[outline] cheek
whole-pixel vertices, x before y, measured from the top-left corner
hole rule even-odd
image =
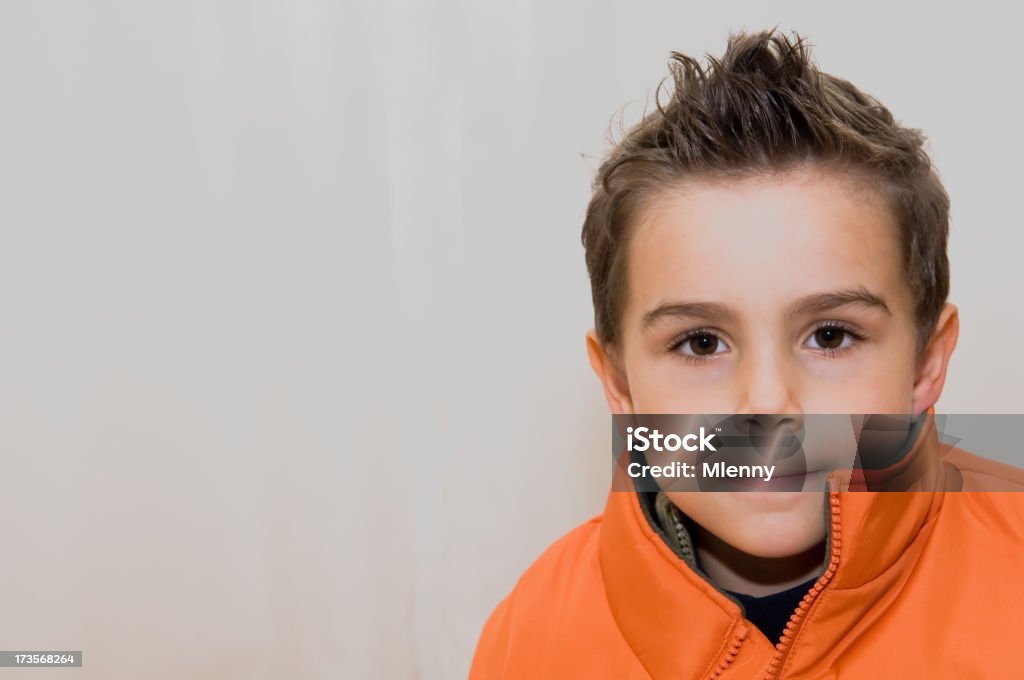
[[[827,366],[811,375],[804,383],[801,404],[805,413],[909,413],[912,406],[914,380],[913,359],[894,353],[890,356],[871,356],[868,360],[852,362],[832,370]]]
[[[633,388],[633,403],[636,413],[709,414],[732,414],[735,410],[736,400],[729,388],[721,384],[696,383],[692,381],[680,380],[672,380],[672,373],[667,371],[653,379],[643,382],[639,389]]]
[[[635,413],[671,413],[680,414],[703,413],[732,413],[735,408],[734,388],[727,362],[723,362],[720,366],[691,366],[685,359],[667,356],[655,358],[638,353],[627,362],[629,386]]]

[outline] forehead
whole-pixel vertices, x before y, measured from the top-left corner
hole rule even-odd
[[[863,288],[885,293],[897,305],[909,306],[909,291],[904,274],[897,224],[881,197],[864,183],[826,171],[803,170],[784,174],[760,175],[742,179],[688,180],[648,200],[636,222],[629,247],[627,315],[643,314],[641,307],[673,299],[722,302],[736,307],[779,308],[795,298],[828,290]]]

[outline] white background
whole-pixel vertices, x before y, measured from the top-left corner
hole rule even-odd
[[[4,527],[0,560],[0,649],[84,649],[83,670],[34,671],[32,678],[452,678],[465,676],[483,619],[545,545],[601,508],[608,476],[605,403],[586,363],[583,338],[592,318],[579,232],[592,178],[614,113],[633,123],[665,70],[669,50],[720,52],[730,29],[797,28],[811,38],[822,66],[878,96],[906,123],[925,130],[953,201],[953,300],[961,305],[963,334],[940,411],[1022,412],[1022,283],[1020,25],[1008,5],[994,3],[508,2],[64,2],[12,0],[0,5],[0,509]]]

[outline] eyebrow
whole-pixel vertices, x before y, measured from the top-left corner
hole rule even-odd
[[[891,316],[891,310],[882,297],[862,287],[815,294],[804,297],[788,306],[784,314],[787,319],[797,316],[818,314],[846,306],[858,306],[876,309]]]
[[[796,316],[818,314],[842,307],[854,305],[877,309],[887,314],[891,314],[891,310],[882,297],[862,287],[814,294],[802,298],[787,306],[784,315],[788,319]],[[646,329],[666,319],[691,319],[736,321],[737,317],[734,311],[723,304],[711,302],[673,302],[661,304],[644,315],[641,328]]]
[[[707,320],[722,319],[736,321],[736,314],[728,307],[719,303],[705,302],[675,302],[673,303],[664,303],[647,313],[642,320],[642,327],[646,329],[665,319],[671,318],[678,319],[694,318]]]

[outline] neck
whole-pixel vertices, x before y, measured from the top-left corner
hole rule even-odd
[[[725,590],[760,597],[784,591],[821,575],[824,569],[824,541],[801,553],[790,556],[774,558],[760,557],[738,550],[695,524],[693,528],[694,547],[702,569],[716,586]]]

